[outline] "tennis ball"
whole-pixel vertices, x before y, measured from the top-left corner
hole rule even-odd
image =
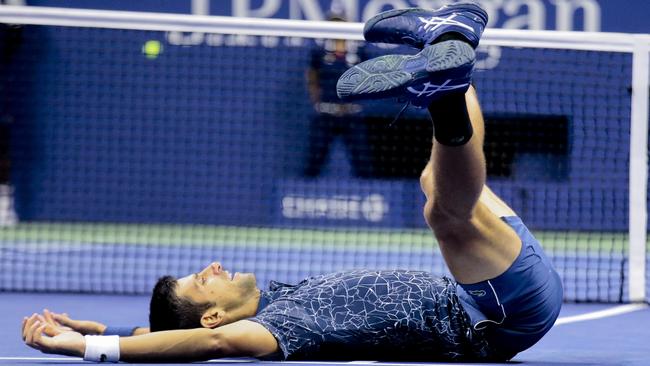
[[[163,50],[163,46],[160,41],[154,40],[149,40],[143,45],[142,50],[143,54],[149,59],[155,59],[161,54]]]

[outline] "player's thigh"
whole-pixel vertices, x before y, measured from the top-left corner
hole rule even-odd
[[[521,240],[515,231],[481,201],[479,201],[470,220],[461,221],[447,218],[442,215],[433,214],[428,219],[438,241],[443,255],[448,266],[457,281],[461,283],[474,283],[494,278],[506,271],[512,264],[517,257],[521,249]]]
[[[481,194],[479,200],[494,214],[499,218],[504,217],[513,216],[517,216],[513,209],[507,204],[491,190],[488,186],[484,186]]]

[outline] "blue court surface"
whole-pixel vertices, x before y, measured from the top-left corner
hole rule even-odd
[[[518,355],[510,364],[535,365],[650,365],[650,306],[643,304],[620,305],[606,304],[565,304],[556,326],[534,347]],[[78,319],[91,319],[114,325],[147,325],[148,296],[119,296],[63,294],[0,293],[0,332],[3,341],[0,345],[0,364],[33,365],[81,364],[86,362],[76,358],[43,354],[24,345],[19,334],[22,317],[47,308],[54,311],[65,312]],[[278,362],[263,362],[247,359],[223,359],[208,362],[222,364],[265,364]],[[307,362],[282,362],[289,364],[320,365],[361,364],[376,363],[367,359],[349,363]],[[395,363],[377,363],[383,365],[402,365]],[[426,363],[426,365],[437,365],[440,363]],[[420,365],[411,363],[404,365]]]

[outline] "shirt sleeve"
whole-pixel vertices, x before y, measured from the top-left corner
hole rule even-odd
[[[308,313],[304,307],[289,300],[280,300],[272,303],[254,317],[249,320],[259,323],[272,333],[276,339],[282,352],[283,359],[285,360],[296,354],[309,354],[312,349],[317,347],[321,338],[317,325],[313,316]]]

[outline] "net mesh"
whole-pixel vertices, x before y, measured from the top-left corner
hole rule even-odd
[[[2,27],[2,189],[0,241],[0,289],[14,291],[65,291],[137,294],[149,292],[159,275],[186,275],[217,259],[230,271],[255,272],[261,287],[271,280],[295,282],[309,275],[351,268],[414,268],[445,274],[447,269],[421,215],[424,198],[418,189],[418,175],[429,157],[431,126],[422,110],[409,109],[395,126],[388,126],[402,105],[389,100],[342,106],[330,98],[333,74],[328,74],[328,47],[336,47],[336,41],[301,39],[42,26]],[[566,301],[627,301],[627,246],[631,55],[624,53],[499,47],[480,48],[480,68],[474,77],[486,118],[486,152],[490,187],[515,209],[545,246],[564,281]],[[388,52],[410,52],[347,42],[346,64]],[[316,105],[309,84],[321,93]]]

